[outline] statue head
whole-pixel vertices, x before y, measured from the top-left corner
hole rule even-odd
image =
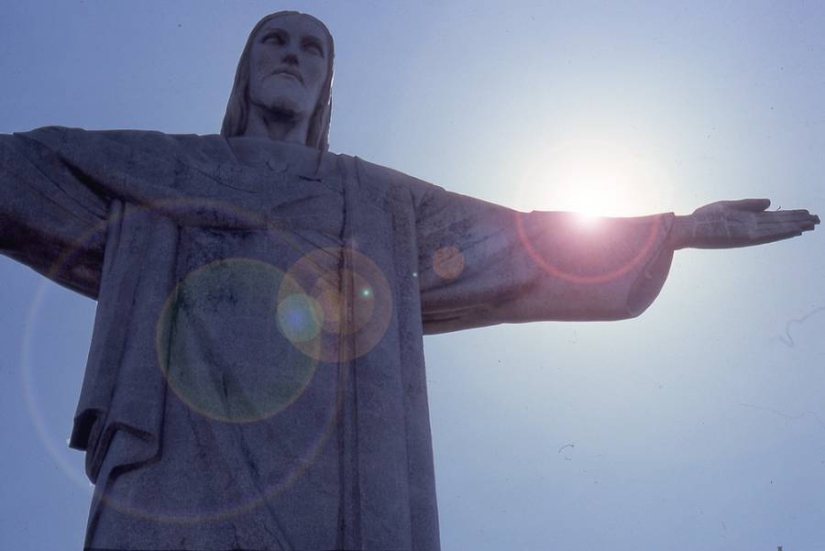
[[[240,58],[220,134],[226,137],[244,135],[249,119],[251,107],[250,87],[252,76],[252,49],[262,30],[269,27],[268,23],[278,18],[293,17],[305,18],[321,29],[326,39],[325,49],[326,73],[315,105],[308,122],[306,145],[324,151],[328,149],[328,136],[332,106],[331,91],[333,75],[334,45],[332,37],[326,26],[319,20],[309,15],[293,11],[281,11],[269,15],[260,20],[251,31]]]

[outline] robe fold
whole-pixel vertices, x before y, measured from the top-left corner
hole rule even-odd
[[[63,128],[47,128],[0,138],[0,251],[61,284],[98,300],[93,337],[70,446],[86,451],[87,476],[96,484],[87,534],[87,548],[134,550],[314,550],[343,549],[432,551],[439,549],[437,507],[422,344],[422,335],[496,324],[548,320],[612,320],[636,316],[649,306],[663,285],[673,253],[666,245],[673,215],[604,220],[587,228],[569,213],[522,213],[461,195],[360,159],[262,139],[172,135],[139,131],[90,132]]]

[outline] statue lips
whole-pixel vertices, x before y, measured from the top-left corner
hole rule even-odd
[[[275,70],[272,75],[284,75],[292,77],[303,85],[304,83],[303,77],[301,73],[297,70],[292,68],[286,67],[288,68],[283,68]]]

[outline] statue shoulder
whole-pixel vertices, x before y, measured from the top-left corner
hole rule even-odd
[[[170,134],[158,131],[127,129],[101,130],[90,130],[57,126],[48,126],[21,133],[14,134],[22,138],[32,140],[52,149],[62,152],[83,152],[127,150],[139,150],[140,152],[165,157],[190,157],[213,160],[233,158],[231,150],[223,137],[218,135]]]

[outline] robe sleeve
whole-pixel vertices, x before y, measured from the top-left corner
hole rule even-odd
[[[99,288],[106,235],[107,200],[92,189],[76,171],[51,149],[22,135],[0,135],[0,252],[30,267],[56,282],[95,299]]]
[[[658,294],[668,273],[673,251],[666,243],[673,220],[672,214],[633,218],[604,218],[586,222],[578,215],[561,212],[539,212],[523,213],[472,198],[448,192],[436,186],[428,186],[416,195],[416,224],[422,315],[425,333],[440,333],[495,324],[551,320],[618,320],[637,316],[649,306]]]

